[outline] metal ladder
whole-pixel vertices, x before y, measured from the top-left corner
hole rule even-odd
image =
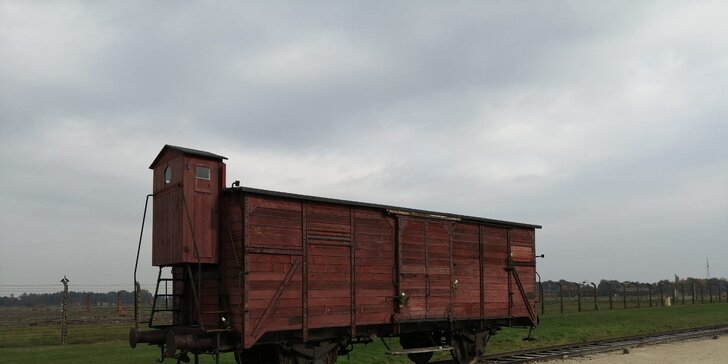
[[[148,323],[150,328],[161,328],[173,326],[174,316],[178,314],[180,308],[175,306],[175,298],[183,296],[183,292],[174,292],[174,282],[183,282],[185,278],[174,278],[174,274],[170,277],[162,277],[164,268],[168,268],[169,267],[160,266],[150,315]],[[160,313],[161,312],[171,312],[172,314],[171,322],[163,324],[155,324],[155,314]],[[163,290],[160,294],[160,289],[163,285]],[[172,287],[168,284],[172,281]]]

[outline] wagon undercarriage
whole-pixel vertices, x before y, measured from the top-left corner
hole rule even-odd
[[[203,354],[217,355],[224,352],[235,352],[236,359],[239,363],[254,364],[334,364],[338,356],[348,354],[353,348],[353,344],[371,343],[377,337],[371,336],[362,336],[353,338],[343,333],[324,338],[313,337],[306,344],[294,335],[270,335],[279,337],[275,340],[272,336],[250,348],[242,350],[235,343],[239,340],[233,332],[203,333],[193,328],[176,328],[144,331],[131,330],[129,339],[132,348],[141,343],[160,346],[163,358],[171,358],[181,362],[187,362],[191,356],[196,357]],[[450,331],[436,328],[431,330],[402,333],[398,335],[402,349],[397,349],[389,339],[396,336],[383,336],[379,337],[387,349],[387,355],[407,355],[413,363],[428,363],[436,351],[450,351],[457,364],[472,363],[484,352],[488,339],[497,330],[491,329],[485,331],[471,330],[460,330]],[[387,332],[372,327],[372,331]]]

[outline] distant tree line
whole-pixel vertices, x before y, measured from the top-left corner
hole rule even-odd
[[[63,292],[56,292],[54,293],[24,293],[18,296],[12,294],[8,297],[0,297],[0,307],[37,307],[61,305],[63,300]],[[92,305],[116,305],[118,292],[112,291],[106,293],[88,292],[81,292],[69,291],[69,303],[73,306],[75,305],[82,306],[88,303]],[[124,290],[120,291],[121,302],[125,305],[133,305],[134,301],[134,293]],[[147,290],[142,289],[140,292],[140,303],[150,303],[154,295]]]
[[[598,296],[608,296],[611,292],[615,295],[619,295],[623,292],[630,294],[646,291],[651,287],[656,290],[660,288],[674,290],[685,289],[688,291],[695,287],[698,289],[711,287],[717,290],[716,292],[726,292],[728,289],[728,281],[724,278],[712,278],[708,279],[690,278],[681,279],[676,276],[674,281],[665,279],[654,283],[633,281],[601,280],[598,284],[595,282]],[[562,289],[570,294],[579,284],[585,293],[593,294],[593,287],[592,282],[574,282],[563,280],[556,281],[549,280],[542,282],[543,291],[545,296],[559,296],[560,284]]]

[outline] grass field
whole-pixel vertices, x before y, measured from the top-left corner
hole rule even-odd
[[[69,345],[59,346],[59,329],[53,313],[47,313],[50,319],[33,322],[27,315],[39,314],[42,318],[44,313],[0,310],[0,360],[4,363],[75,363],[84,364],[100,362],[105,363],[154,363],[160,354],[158,347],[143,345],[131,350],[126,341],[127,332],[131,325],[128,318],[115,317],[113,312],[105,313],[104,317],[72,322],[69,334]],[[536,341],[522,341],[529,331],[525,329],[504,329],[489,342],[488,353],[508,351],[576,342],[717,324],[728,324],[728,303],[715,304],[678,305],[670,307],[644,307],[639,309],[590,311],[578,313],[550,314],[542,316],[540,326],[532,332]],[[384,355],[384,345],[378,340],[367,346],[357,346],[350,356],[340,358],[338,363],[408,363],[404,358]],[[231,355],[224,355],[222,363],[235,363]],[[203,356],[200,363],[215,363],[210,356]],[[443,353],[438,356],[445,359],[449,354]]]

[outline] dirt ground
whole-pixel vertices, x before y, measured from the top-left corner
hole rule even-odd
[[[722,336],[717,339],[708,338],[704,339],[684,341],[672,343],[633,348],[629,349],[629,354],[624,354],[620,351],[562,360],[552,361],[549,363],[568,364],[590,364],[615,363],[619,364],[646,363],[658,363],[662,364],[671,363],[728,363],[728,336]]]

